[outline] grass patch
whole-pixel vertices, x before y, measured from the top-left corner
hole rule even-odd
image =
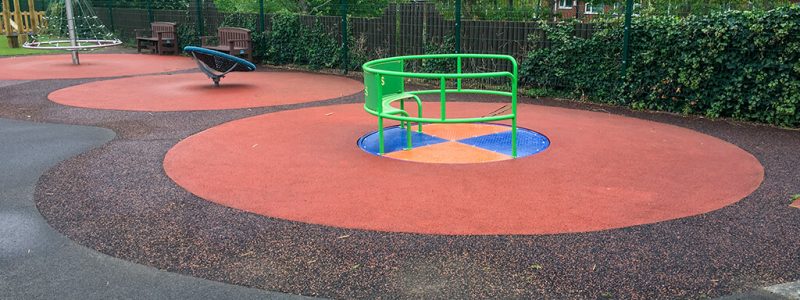
[[[37,50],[21,48],[10,48],[8,44],[6,36],[0,36],[0,56],[7,56],[26,55],[39,54],[52,53],[55,51],[41,50]]]

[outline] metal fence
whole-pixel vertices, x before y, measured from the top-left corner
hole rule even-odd
[[[391,3],[377,16],[358,16],[358,7],[341,6],[337,2],[329,11],[340,11],[343,15],[299,15],[302,24],[307,27],[320,26],[348,48],[356,48],[367,55],[369,59],[391,56],[423,54],[437,47],[452,52],[502,54],[512,55],[520,60],[533,48],[550,46],[544,37],[539,20],[532,19],[525,21],[485,20],[475,19],[461,20],[460,16],[441,12],[439,7],[433,3],[412,2],[408,3]],[[124,40],[132,40],[135,29],[149,28],[149,22],[158,21],[176,22],[186,30],[195,30],[199,36],[212,33],[229,18],[245,18],[257,20],[256,30],[272,31],[273,13],[228,13],[219,11],[211,2],[207,1],[199,7],[193,1],[186,10],[175,10],[153,9],[149,7],[135,8],[114,7],[112,2],[107,2],[101,7],[94,7],[98,17]],[[594,31],[595,25],[591,23],[576,23],[575,35],[588,38]],[[507,68],[505,65],[487,65],[477,62],[466,62],[465,69]]]
[[[419,2],[389,2],[381,9],[374,6],[380,1],[333,0],[309,13],[292,13],[300,19],[301,27],[310,28],[320,26],[341,45],[342,61],[348,61],[354,50],[364,54],[367,59],[390,56],[422,54],[439,51],[450,52],[499,54],[511,55],[521,61],[530,50],[551,46],[542,30],[542,20],[564,22],[558,16],[558,6],[546,13],[542,6],[524,6],[531,1],[503,1],[481,8],[474,6],[481,1],[463,1],[469,5],[462,8],[462,0]],[[247,19],[256,20],[250,28],[257,32],[271,32],[274,14],[266,12],[263,6],[266,0],[241,0],[249,9],[244,12],[227,12],[214,6],[217,1],[201,0],[183,0],[186,6],[176,10],[153,8],[163,3],[150,0],[142,0],[138,5],[119,7],[117,1],[95,1],[97,15],[124,40],[132,40],[134,29],[148,28],[150,22],[157,21],[177,22],[183,31],[193,32],[195,36],[210,35],[219,27],[233,20]],[[593,20],[604,20],[606,15],[615,18],[630,11],[620,11],[607,5],[605,13],[591,15],[575,13],[574,17],[582,16],[581,22],[574,22],[576,36],[588,38],[596,31],[599,25]],[[642,1],[617,1],[624,7],[632,7],[634,14],[648,9]],[[501,65],[485,65],[481,62],[466,62],[466,69],[495,69],[508,67]],[[760,9],[774,7],[776,1],[751,1],[751,5],[762,2]],[[586,1],[575,1],[575,12],[587,10]],[[665,13],[685,13],[685,9],[671,9],[667,7]],[[620,57],[624,70],[626,52]],[[346,72],[350,64],[343,63],[342,68]]]

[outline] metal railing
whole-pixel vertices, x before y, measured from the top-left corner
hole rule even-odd
[[[411,148],[411,123],[417,123],[421,133],[423,123],[472,123],[511,120],[512,133],[511,138],[512,157],[517,157],[517,106],[518,66],[516,60],[512,57],[507,55],[485,54],[437,54],[402,56],[379,59],[365,63],[362,68],[365,82],[365,110],[378,117],[379,147],[379,153],[384,154],[383,118],[400,121],[402,126],[406,126],[407,136],[407,147]],[[447,97],[448,93],[493,95],[509,97],[511,101],[511,113],[507,114],[464,118],[447,118]],[[456,73],[431,73],[409,72],[404,70],[407,63],[427,59],[456,59]],[[462,72],[463,59],[501,60],[506,61],[511,65],[511,71],[471,72],[467,73]],[[505,91],[485,89],[462,89],[462,79],[499,78],[508,78],[511,86],[511,92]],[[421,103],[418,95],[439,94],[440,102],[440,118],[427,118],[422,116]],[[429,79],[439,79],[439,89],[407,91],[404,88],[403,83],[406,78]],[[410,116],[404,109],[404,99],[413,98],[417,103],[419,109],[417,118]],[[447,89],[447,80],[456,80],[456,89]],[[400,109],[386,108],[391,102],[400,101]],[[386,83],[386,78],[390,78],[393,82]],[[390,90],[384,94],[384,89]]]

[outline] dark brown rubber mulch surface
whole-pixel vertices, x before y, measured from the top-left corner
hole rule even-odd
[[[33,81],[0,88],[0,117],[47,122],[91,125],[109,128],[118,133],[118,138],[103,147],[62,163],[43,175],[36,193],[38,207],[53,227],[79,243],[117,257],[188,275],[283,292],[341,298],[610,298],[633,299],[714,297],[755,287],[800,279],[800,209],[788,207],[790,195],[800,193],[800,132],[753,125],[604,108],[567,102],[523,100],[530,103],[601,110],[687,127],[729,141],[752,153],[765,167],[765,180],[759,189],[738,203],[703,215],[648,225],[589,233],[529,236],[434,236],[347,230],[285,221],[237,211],[197,198],[174,184],[162,170],[163,157],[172,146],[189,135],[230,120],[287,109],[361,101],[359,96],[287,106],[225,111],[167,113],[104,111],[66,107],[49,102],[46,97],[50,91],[89,80]],[[590,205],[591,199],[576,199]]]

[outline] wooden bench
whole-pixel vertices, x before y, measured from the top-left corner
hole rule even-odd
[[[201,37],[201,44],[203,48],[214,50],[236,56],[244,56],[248,61],[252,61],[252,54],[253,50],[252,45],[251,31],[247,29],[234,27],[220,27],[218,30],[218,34],[216,37],[212,36]],[[216,39],[216,43],[209,42]]]
[[[163,54],[168,53],[177,54],[178,44],[178,36],[176,33],[176,23],[168,22],[152,22],[150,30],[142,29],[135,30],[137,43],[137,52],[141,52],[142,49],[149,49],[153,53]]]

